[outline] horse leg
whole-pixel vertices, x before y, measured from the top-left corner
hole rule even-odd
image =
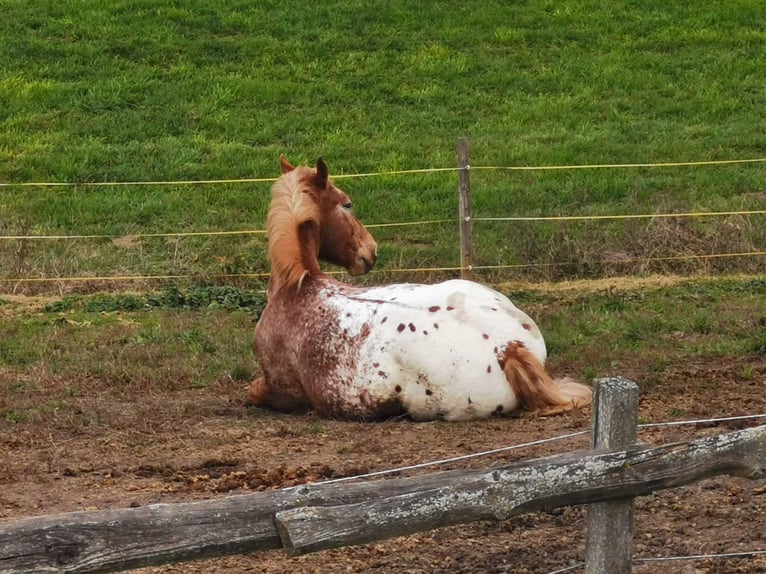
[[[259,406],[263,404],[266,398],[268,391],[268,387],[266,382],[265,375],[261,375],[252,381],[249,388],[247,397],[246,404],[250,406]]]
[[[505,350],[501,364],[507,379],[513,391],[519,399],[522,409],[541,416],[559,414],[589,404],[592,399],[592,392],[590,388],[569,378],[553,380],[546,371],[544,366],[526,347],[519,343],[510,343]]]
[[[249,406],[257,406],[285,412],[298,412],[308,410],[312,405],[299,382],[290,380],[286,382],[279,379],[268,382],[265,374],[254,379],[250,385],[245,403]]]

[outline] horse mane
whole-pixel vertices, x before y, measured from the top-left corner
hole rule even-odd
[[[267,218],[268,252],[272,267],[271,276],[277,287],[286,286],[300,286],[306,275],[315,275],[320,272],[317,260],[319,245],[318,233],[320,221],[320,210],[313,197],[310,181],[315,172],[312,168],[300,167],[282,175],[272,187],[272,197]]]

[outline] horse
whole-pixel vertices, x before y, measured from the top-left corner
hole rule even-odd
[[[405,416],[416,421],[439,420],[454,421],[483,419],[494,415],[557,414],[591,403],[591,388],[567,378],[554,380],[545,370],[546,347],[540,330],[533,320],[501,293],[475,282],[455,279],[436,284],[397,284],[375,287],[356,287],[334,279],[320,269],[319,259],[342,267],[352,276],[370,272],[377,259],[377,243],[352,212],[352,201],[330,179],[326,163],[319,157],[315,168],[293,165],[281,155],[281,175],[272,188],[272,196],[267,217],[268,253],[271,263],[266,305],[255,327],[254,351],[262,372],[250,385],[247,403],[283,411],[315,411],[319,416],[336,419],[373,421]]]

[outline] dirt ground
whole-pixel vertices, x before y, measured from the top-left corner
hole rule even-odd
[[[589,429],[590,409],[546,419],[498,419],[467,423],[414,423],[404,420],[373,424],[327,421],[310,414],[295,416],[244,407],[245,386],[231,382],[183,392],[147,394],[138,400],[93,393],[78,397],[78,409],[95,413],[109,424],[75,427],[53,414],[45,426],[22,426],[0,434],[0,519],[82,510],[127,508],[154,503],[192,501],[392,468],[493,449]],[[501,523],[473,523],[362,546],[326,551],[291,559],[277,551],[144,569],[139,572],[388,573],[553,573],[584,561],[585,508],[576,507],[524,515]],[[637,499],[635,509],[634,557],[647,558],[766,550],[766,498],[763,481],[721,477]],[[667,369],[665,383],[655,385],[641,397],[641,423],[729,415],[766,413],[766,357],[750,357],[735,361],[685,365]],[[714,558],[661,562],[637,562],[634,573],[766,573],[766,555],[743,558]],[[428,469],[491,467],[526,458],[588,448],[588,435]],[[640,430],[640,441],[658,444],[710,435],[757,424],[763,420],[721,424],[701,424]],[[621,365],[622,375],[629,377],[640,365]]]

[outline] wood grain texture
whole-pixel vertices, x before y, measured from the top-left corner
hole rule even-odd
[[[440,527],[479,520],[502,520],[524,512],[642,495],[658,490],[675,487],[720,474],[757,477],[763,475],[766,464],[766,426],[707,439],[658,447],[637,447],[629,450],[587,454],[575,453],[539,459],[491,471],[473,471],[440,473],[408,480],[418,488],[397,494],[387,491],[384,483],[374,498],[358,503],[328,506],[305,506],[276,513],[276,523],[286,549],[293,555],[341,546],[371,542]]]
[[[606,571],[612,574],[630,574],[632,567],[633,524],[634,509],[632,497],[595,503],[588,505],[585,574],[599,574]],[[636,442],[639,399],[639,389],[637,384],[621,377],[597,380],[593,405],[593,427],[592,448],[597,449],[603,448],[612,449],[627,448]]]

